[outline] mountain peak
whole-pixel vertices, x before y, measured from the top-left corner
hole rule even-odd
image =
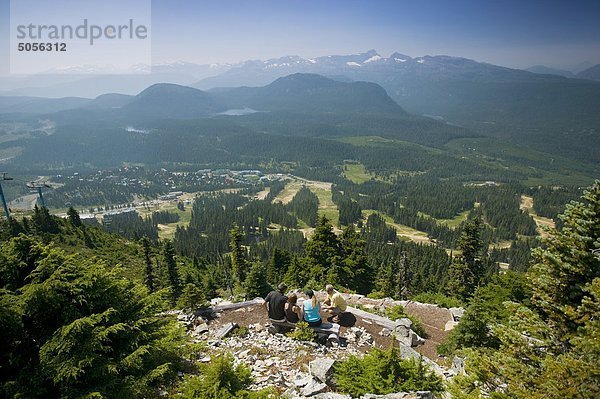
[[[164,95],[176,93],[205,93],[201,90],[197,89],[187,86],[184,86],[176,84],[170,83],[157,83],[148,87],[138,94],[136,97],[140,98],[153,95],[160,94]]]
[[[600,81],[600,64],[591,67],[578,73],[576,76],[579,78],[585,79],[596,80]]]

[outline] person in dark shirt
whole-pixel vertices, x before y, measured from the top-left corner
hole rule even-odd
[[[271,291],[265,298],[264,306],[267,309],[269,318],[273,321],[278,322],[286,322],[285,311],[285,305],[289,299],[283,294],[286,292],[287,288],[286,284],[280,283],[276,291]]]

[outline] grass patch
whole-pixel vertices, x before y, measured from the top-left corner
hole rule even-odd
[[[373,210],[363,210],[363,217],[366,219],[370,215],[374,213],[379,213],[383,218],[388,225],[395,228],[399,237],[407,238],[416,243],[430,242],[430,240],[427,233],[422,231],[417,230],[408,226],[396,223],[394,221],[390,216],[380,212]]]
[[[448,226],[449,227],[454,229],[458,227],[462,222],[466,221],[470,210],[467,210],[463,212],[450,219],[442,219],[432,218],[435,219],[437,223]],[[430,216],[423,214],[423,216],[427,217],[431,217]]]
[[[318,197],[319,202],[318,215],[321,216],[325,216],[331,221],[332,225],[337,226],[339,223],[339,212],[335,204],[332,199],[332,195],[331,190],[327,190],[323,188],[308,185],[309,189]]]
[[[359,163],[348,163],[344,165],[344,169],[343,176],[354,183],[361,184],[370,180],[373,176],[368,172],[363,164]]]

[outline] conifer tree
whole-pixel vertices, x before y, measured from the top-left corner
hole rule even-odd
[[[550,237],[545,240],[546,248],[534,251],[534,263],[529,274],[533,293],[530,307],[513,302],[505,303],[508,321],[492,325],[492,335],[500,341],[498,351],[480,350],[471,352],[467,359],[467,376],[455,378],[450,387],[452,396],[458,398],[477,398],[491,395],[500,398],[581,398],[600,398],[600,347],[598,339],[600,335],[600,242],[600,181],[596,181],[579,202],[568,205],[562,218],[564,225],[561,229],[551,231]]]
[[[259,297],[265,297],[272,289],[272,288],[267,281],[267,277],[266,270],[262,263],[258,262],[254,262],[249,271],[244,281],[243,286],[247,299]]]
[[[38,207],[36,204],[34,208],[34,213],[31,219],[33,226],[38,232],[43,233],[55,233],[59,232],[59,227],[55,217],[51,215],[46,207]]]
[[[150,292],[154,292],[154,280],[152,264],[151,256],[150,243],[149,239],[147,237],[143,237],[141,241],[144,253],[145,265],[145,279],[144,281],[146,286]]]
[[[582,325],[584,321],[577,312],[593,280],[600,277],[600,263],[598,256],[600,249],[600,185],[598,181],[582,196],[583,202],[573,202],[567,205],[564,213],[561,217],[563,224],[563,229],[552,231],[552,238],[545,241],[546,249],[536,249],[533,253],[534,265],[531,269],[530,276],[533,292],[533,301],[542,316],[568,340]]]
[[[343,257],[340,280],[336,282],[331,282],[331,284],[335,284],[346,287],[357,292],[364,294],[368,293],[371,288],[371,270],[368,264],[368,260],[366,254],[366,243],[354,229],[353,224],[345,228],[340,238],[340,243]]]
[[[242,284],[245,279],[248,267],[246,252],[242,245],[244,236],[239,227],[235,224],[230,231],[230,239],[231,259],[233,277],[236,284]]]
[[[483,279],[484,271],[480,257],[482,252],[481,227],[481,221],[477,218],[466,223],[458,242],[458,247],[462,252],[461,256],[454,260],[450,267],[449,273],[450,277],[448,284],[448,289],[451,294],[465,300],[471,297]]]
[[[164,246],[163,252],[164,260],[167,270],[169,282],[172,291],[173,303],[175,303],[181,292],[181,286],[178,268],[177,267],[175,257],[175,253],[172,241],[170,240],[166,240]]]
[[[75,227],[81,227],[82,223],[79,214],[73,207],[69,207],[68,211],[67,212],[67,218],[70,223]]]
[[[316,228],[310,240],[305,244],[306,257],[310,271],[310,277],[317,281],[322,281],[326,276],[330,279],[337,281],[340,275],[339,269],[341,260],[341,249],[339,240],[333,230],[333,227],[327,217],[322,216],[319,220]]]
[[[153,397],[158,387],[173,379],[179,365],[184,337],[174,319],[159,315],[169,307],[160,293],[149,295],[141,285],[123,277],[123,271],[118,267],[111,267],[93,257],[69,255],[52,245],[44,246],[32,239],[20,237],[0,245],[0,251],[11,268],[21,268],[23,261],[29,264],[27,278],[12,286],[1,284],[0,299],[0,398],[79,398],[88,397],[135,398]]]

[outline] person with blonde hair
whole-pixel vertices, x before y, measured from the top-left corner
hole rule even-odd
[[[327,298],[324,302],[323,309],[326,313],[332,314],[334,317],[333,321],[335,322],[339,321],[339,316],[346,311],[347,307],[347,302],[339,292],[334,289],[333,285],[327,284],[325,289],[327,293]]]
[[[303,312],[304,316],[303,319],[312,327],[317,327],[322,324],[322,320],[320,316],[320,306],[314,291],[309,289],[304,294],[309,298],[303,301]]]

